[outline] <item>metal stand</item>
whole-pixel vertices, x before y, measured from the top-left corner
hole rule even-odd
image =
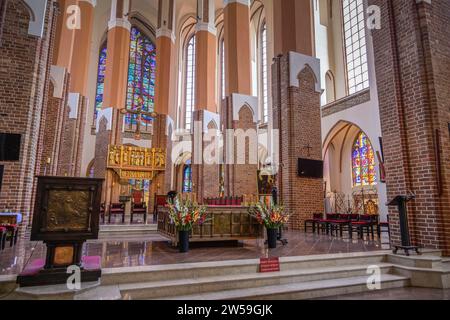
[[[410,251],[415,251],[418,255],[422,255],[421,254],[419,247],[411,245],[410,235],[409,230],[407,210],[407,203],[415,198],[416,197],[412,195],[408,196],[398,196],[392,201],[387,206],[397,206],[399,213],[400,227],[402,243],[401,245],[394,245],[393,253],[397,254],[399,250],[403,250],[405,252],[406,256],[410,256]]]

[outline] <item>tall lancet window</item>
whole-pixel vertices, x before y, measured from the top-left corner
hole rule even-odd
[[[268,124],[269,118],[269,100],[268,102],[269,96],[268,70],[267,47],[267,26],[265,22],[264,22],[261,28],[260,36],[261,50],[261,74],[262,96],[263,122]]]
[[[96,119],[98,113],[102,108],[103,104],[104,86],[105,80],[106,64],[107,50],[107,46],[106,41],[102,46],[99,53],[98,67],[97,82],[96,94],[95,105],[95,117]]]
[[[183,193],[191,193],[192,191],[192,168],[190,164],[190,162],[188,162],[185,166],[183,172]]]
[[[152,41],[142,32],[137,27],[132,27],[131,34],[129,62],[127,91],[126,108],[130,110],[135,110],[139,108],[147,112],[154,112],[155,81],[156,55],[156,48]],[[125,119],[127,125],[136,124],[137,115],[128,114]],[[141,119],[144,125],[149,125],[152,119],[148,116],[142,115]]]
[[[375,165],[376,165],[374,151],[368,137],[362,132],[358,134],[353,146],[352,157],[353,179],[353,187],[368,186],[375,185],[377,181]]]
[[[192,126],[192,121],[195,102],[195,66],[196,44],[196,40],[194,34],[189,40],[186,49],[185,64],[186,62],[185,71],[185,130],[191,130]]]
[[[369,87],[369,80],[367,56],[366,35],[365,24],[364,5],[363,0],[343,0],[343,14],[344,32],[347,70],[348,86],[349,94],[353,94]]]

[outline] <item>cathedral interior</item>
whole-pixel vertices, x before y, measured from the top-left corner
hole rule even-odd
[[[96,275],[89,268],[102,270],[102,279],[78,292],[69,290],[63,294],[69,299],[144,299],[177,297],[181,299],[293,299],[334,298],[376,299],[377,293],[358,287],[368,265],[379,265],[386,299],[450,299],[450,60],[450,5],[449,1],[367,0],[0,0],[0,299],[53,299],[60,293],[45,281],[27,279],[31,274],[80,262],[87,280]],[[176,252],[181,239],[170,212],[170,194],[206,207],[208,222],[191,229],[191,249],[187,255]],[[289,219],[278,232],[279,247],[271,251],[265,242],[269,236],[247,212],[258,203],[281,204]],[[245,271],[242,261],[253,261],[255,269],[261,258],[281,260],[281,274],[295,287]],[[211,271],[189,290],[175,284],[177,266],[187,265],[186,272],[198,276],[207,265]],[[300,271],[308,267],[327,276],[307,279]],[[310,281],[317,291],[303,289]],[[335,288],[334,294],[326,293],[326,286]],[[344,290],[344,281],[355,290]],[[228,262],[237,270],[227,271]],[[88,231],[81,232],[87,220]]]

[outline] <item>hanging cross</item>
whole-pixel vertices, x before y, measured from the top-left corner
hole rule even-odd
[[[149,112],[144,110],[144,100],[143,96],[144,88],[144,77],[142,76],[139,82],[140,95],[138,102],[138,106],[136,110],[132,110],[127,108],[121,109],[120,112],[125,115],[130,114],[137,115],[136,120],[136,124],[135,139],[140,141],[141,137],[141,130],[142,116],[146,116],[155,119],[157,115],[155,112]],[[145,72],[145,63],[150,55],[146,53],[141,59],[141,72]]]
[[[309,143],[307,144],[309,145],[305,145],[304,149],[307,149],[308,155],[309,158],[311,155],[311,150],[313,149]]]

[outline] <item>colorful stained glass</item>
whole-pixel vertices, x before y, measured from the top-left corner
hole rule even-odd
[[[360,186],[369,186],[377,184],[377,176],[375,166],[375,155],[371,144],[368,138],[365,134],[361,132],[355,142],[353,148],[352,152],[353,184],[355,187]]]
[[[192,170],[191,165],[186,165],[184,169],[183,176],[183,193],[191,193],[192,191]]]
[[[99,55],[98,67],[97,88],[96,92],[95,109],[95,116],[97,116],[97,114],[102,108],[103,102],[104,88],[105,76],[106,68],[107,50],[107,46],[105,42],[101,49]]]
[[[130,110],[135,110],[141,107],[143,111],[154,112],[155,81],[156,59],[156,47],[149,38],[136,27],[132,27],[131,32],[130,50],[128,76],[126,108]],[[136,124],[137,115],[128,114],[125,119],[127,125]],[[142,123],[147,126],[152,120],[150,117],[142,115]]]

